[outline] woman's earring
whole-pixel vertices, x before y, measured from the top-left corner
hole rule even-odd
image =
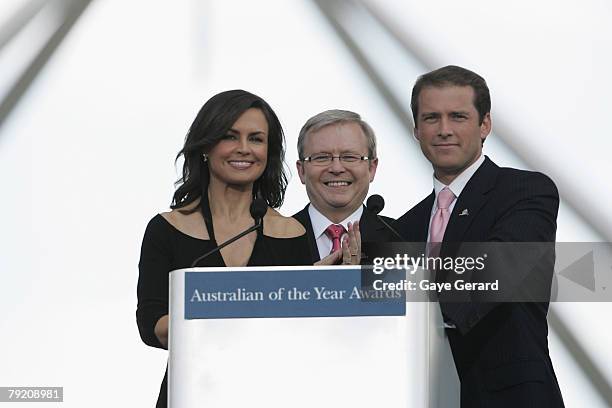
[[[203,153],[202,156],[204,162],[207,162],[208,160],[208,155],[205,153]]]

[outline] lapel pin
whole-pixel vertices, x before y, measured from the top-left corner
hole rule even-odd
[[[469,213],[468,209],[464,209],[459,215],[460,216],[468,216],[469,214]]]

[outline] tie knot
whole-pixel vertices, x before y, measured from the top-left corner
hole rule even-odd
[[[342,225],[334,224],[330,224],[325,231],[326,234],[329,238],[333,240],[335,239],[339,239],[345,231],[345,229]]]
[[[438,200],[437,204],[438,208],[444,209],[448,209],[450,205],[453,201],[455,197],[454,193],[447,187],[446,187],[442,189],[438,195]]]

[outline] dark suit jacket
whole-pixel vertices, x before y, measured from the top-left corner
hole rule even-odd
[[[547,320],[548,302],[530,303],[446,303],[440,302],[445,321],[456,325],[456,329],[446,329],[461,384],[461,407],[493,407],[497,408],[510,407],[564,407],[561,394],[549,355],[547,341]],[[558,192],[553,182],[544,174],[498,167],[488,157],[469,181],[455,203],[444,237],[440,256],[453,255],[445,252],[445,243],[474,242],[554,242],[556,233],[556,220],[559,202]],[[395,227],[408,241],[423,242],[427,240],[429,220],[435,196],[434,192],[397,220]],[[552,266],[545,273],[545,279],[552,278]],[[470,212],[468,216],[458,216],[465,208]]]
[[[376,215],[371,212],[364,206],[362,215],[359,222],[362,242],[388,242],[396,240],[393,235],[384,224],[379,221]],[[292,216],[296,219],[305,227],[310,247],[313,263],[319,261],[320,258],[308,210],[309,204],[300,211]],[[390,226],[395,220],[389,217],[381,216]]]

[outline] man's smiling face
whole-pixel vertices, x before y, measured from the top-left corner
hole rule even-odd
[[[419,94],[419,109],[415,131],[415,135],[425,156],[432,164],[436,177],[447,185],[463,171],[478,159],[482,152],[482,143],[491,130],[491,119],[489,113],[485,114],[481,124],[478,112],[474,105],[474,89],[469,86],[445,86],[441,87],[424,87]]]
[[[333,221],[338,222],[344,219],[362,205],[368,191],[369,184],[374,178],[377,166],[377,159],[347,163],[335,158],[327,165],[321,165],[313,162],[303,161],[298,161],[297,166],[300,179],[305,186],[311,203],[323,214]],[[368,156],[368,145],[366,137],[358,123],[351,122],[329,125],[307,135],[304,144],[304,157],[312,157],[322,154],[330,154],[334,156],[350,155],[363,156]]]

